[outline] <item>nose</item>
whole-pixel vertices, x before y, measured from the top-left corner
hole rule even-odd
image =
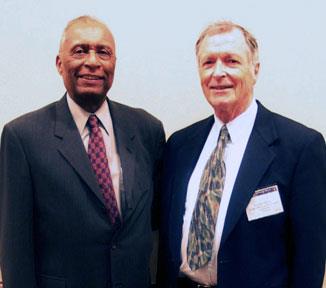
[[[226,76],[225,66],[223,65],[222,61],[218,60],[215,65],[213,73],[214,76],[222,77]]]
[[[96,53],[96,51],[92,50],[91,49],[88,53],[87,58],[86,56],[85,62],[84,64],[89,67],[96,67],[100,66],[100,63],[98,57]]]

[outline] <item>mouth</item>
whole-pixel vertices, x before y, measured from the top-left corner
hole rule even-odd
[[[91,81],[104,80],[104,77],[100,75],[88,74],[80,74],[78,75],[77,76],[77,77],[82,79]]]
[[[232,89],[234,86],[231,84],[225,84],[221,85],[215,85],[209,86],[209,89],[219,91],[223,91],[228,89]]]

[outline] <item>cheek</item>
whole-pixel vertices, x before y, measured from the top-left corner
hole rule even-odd
[[[72,82],[74,81],[74,72],[70,70],[65,70],[63,74],[63,76],[67,81]]]
[[[112,77],[113,76],[115,71],[115,66],[114,65],[110,65],[108,69],[106,69],[109,73]]]
[[[207,73],[201,72],[199,76],[200,76],[200,79],[202,86],[208,86],[209,82],[211,78],[209,74],[210,73],[205,72]]]
[[[234,77],[234,81],[238,84],[236,85],[242,87],[249,86],[247,85],[251,83],[250,77],[251,78],[248,74],[248,70],[247,72],[245,71],[241,71],[241,73],[240,73]]]
[[[83,65],[83,61],[81,60],[77,60],[73,59],[75,60],[67,61],[64,66],[65,67],[63,67],[67,74],[68,74],[72,75],[76,73],[81,69]]]
[[[115,68],[115,62],[105,62],[107,63],[103,63],[103,66],[104,70],[105,70],[111,73],[114,72]]]

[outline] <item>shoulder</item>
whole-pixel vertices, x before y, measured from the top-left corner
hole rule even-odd
[[[109,104],[110,110],[111,113],[113,118],[118,114],[119,114],[119,118],[124,118],[125,120],[138,126],[141,125],[155,125],[159,126],[161,125],[161,121],[159,120],[154,116],[143,109],[139,108],[132,107],[124,104],[119,103],[115,101],[109,100]]]
[[[7,123],[3,128],[1,136],[1,151],[5,151],[7,149],[13,149],[14,153],[16,153],[18,148],[16,147],[25,147],[22,149],[29,149],[26,147],[32,147],[36,143],[40,143],[42,140],[45,144],[45,140],[49,134],[53,133],[55,125],[54,119],[55,117],[55,111],[56,103],[53,103],[34,111],[25,114]]]
[[[171,145],[181,145],[190,138],[201,137],[201,135],[205,135],[207,136],[214,122],[214,118],[213,115],[210,116],[204,119],[194,123],[184,128],[173,133],[169,138],[168,143]]]
[[[256,121],[257,125],[256,126],[258,130],[268,129],[273,131],[270,132],[275,134],[278,140],[288,147],[292,149],[300,149],[309,144],[315,141],[323,143],[325,145],[324,139],[321,133],[316,130],[294,120],[269,110],[259,103],[257,116]]]
[[[24,133],[28,133],[28,131],[35,131],[41,129],[50,129],[49,124],[55,116],[55,109],[57,102],[52,103],[47,105],[41,108],[22,115],[12,120],[5,125],[3,130],[8,130],[15,131],[19,134]]]
[[[158,147],[158,150],[165,142],[165,134],[162,122],[152,115],[146,111],[140,108],[136,108],[132,107],[110,100],[109,101],[110,113],[112,118],[113,126],[118,127],[119,129],[131,134],[137,135],[137,139],[143,143],[148,149],[151,147]]]

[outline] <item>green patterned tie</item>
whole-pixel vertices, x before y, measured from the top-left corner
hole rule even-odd
[[[192,271],[195,270],[207,264],[211,260],[215,230],[218,212],[223,191],[226,171],[223,158],[226,145],[230,138],[226,125],[223,125],[221,128],[218,142],[207,163],[203,172],[200,183],[198,196],[195,208],[192,217],[189,232],[187,251],[188,263]]]

